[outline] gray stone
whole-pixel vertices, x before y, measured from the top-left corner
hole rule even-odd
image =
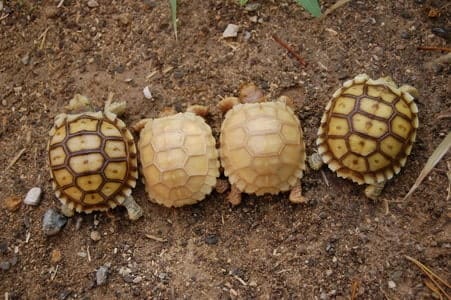
[[[2,271],[6,271],[10,269],[11,265],[10,262],[6,261],[2,262],[0,262],[0,268]]]
[[[36,206],[40,203],[40,200],[42,192],[41,188],[37,187],[32,187],[28,192],[23,202],[27,205]]]
[[[89,0],[87,4],[89,8],[95,8],[99,6],[98,2],[95,0]]]
[[[106,284],[108,275],[108,267],[104,266],[100,266],[96,273],[96,282],[97,286],[100,286]]]
[[[44,215],[42,223],[43,223],[43,230],[45,235],[49,236],[57,234],[67,222],[67,218],[64,216],[58,213],[54,210],[52,209],[48,209]]]

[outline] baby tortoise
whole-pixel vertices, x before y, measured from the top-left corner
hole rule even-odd
[[[368,198],[375,199],[380,195],[386,181],[390,179],[399,172],[406,162],[406,158],[410,154],[419,124],[417,107],[413,99],[418,93],[416,89],[408,85],[404,85],[398,88],[391,78],[387,77],[372,81],[366,74],[360,74],[353,79],[345,82],[342,87],[335,92],[326,107],[318,133],[317,141],[318,153],[313,155],[309,160],[312,169],[319,169],[324,162],[331,170],[336,172],[338,176],[350,179],[359,184],[370,184],[365,190],[365,194]]]
[[[204,199],[216,185],[216,179],[219,175],[219,163],[216,145],[211,129],[200,115],[205,115],[208,110],[202,106],[197,105],[190,107],[186,113],[177,113],[169,111],[164,112],[163,117],[142,120],[134,126],[135,130],[140,131],[140,138],[138,144],[143,181],[151,201],[167,207],[177,207],[194,204]]]
[[[89,213],[93,211],[105,211],[120,205],[126,206],[130,220],[136,220],[142,215],[142,211],[131,196],[132,189],[135,185],[138,177],[136,147],[132,136],[123,121],[116,117],[125,110],[125,103],[106,104],[104,112],[87,112],[76,114],[67,114],[63,113],[56,116],[54,125],[49,134],[50,138],[48,145],[48,157],[53,189],[57,198],[63,203],[62,210],[65,215],[72,216],[74,211]]]
[[[289,200],[295,203],[301,203],[305,201],[302,195],[301,180],[305,166],[305,149],[302,129],[298,118],[288,104],[292,103],[291,99],[285,96],[280,97],[277,102],[266,102],[266,98],[261,90],[251,83],[240,88],[240,98],[228,97],[222,100],[218,105],[223,112],[227,112],[221,128],[220,139],[220,156],[222,167],[232,186],[228,199],[233,205],[238,205],[241,201],[241,192],[259,195],[268,194],[278,194],[279,192],[291,190]]]

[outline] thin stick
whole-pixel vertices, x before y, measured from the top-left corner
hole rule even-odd
[[[46,28],[44,32],[42,33],[44,34],[41,34],[42,39],[40,44],[39,49],[42,50],[44,46],[48,30],[51,28],[49,27],[47,28]]]
[[[443,294],[447,299],[451,299],[450,297],[437,281],[438,281],[443,284],[448,288],[451,288],[450,284],[446,282],[440,277],[433,272],[426,266],[417,260],[409,256],[405,255],[405,258],[412,262],[424,272],[428,277],[431,281]]]
[[[158,237],[153,235],[147,234],[144,235],[149,239],[160,242],[167,242],[167,240],[163,238]]]
[[[25,151],[26,149],[27,148],[23,148],[23,149],[19,151],[19,154],[18,152],[16,156],[15,156],[7,167],[6,170],[7,170],[13,166],[19,159]]]
[[[64,1],[65,0],[60,0],[60,1],[57,6],[57,8],[59,8],[63,5]]]
[[[272,35],[272,38],[280,45],[284,48],[295,57],[296,60],[303,66],[307,66],[307,64],[303,58],[291,47],[285,42],[275,35]]]
[[[417,49],[420,50],[438,51],[440,51],[451,52],[451,48],[445,47],[426,46],[418,46]]]

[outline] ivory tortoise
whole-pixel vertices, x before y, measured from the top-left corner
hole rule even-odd
[[[325,162],[331,170],[336,172],[339,177],[347,178],[359,184],[369,184],[364,193],[368,198],[377,199],[380,195],[386,181],[392,178],[395,174],[399,173],[411,151],[419,124],[417,106],[414,101],[414,96],[418,95],[417,90],[411,86],[405,85],[398,88],[390,77],[381,78],[377,80],[372,80],[365,74],[360,74],[353,79],[345,82],[342,87],[335,92],[327,105],[321,121],[316,142],[319,151],[310,158],[310,164],[313,169],[318,169]]]
[[[277,194],[281,192],[291,190],[289,200],[295,203],[300,203],[304,202],[300,180],[302,177],[305,166],[305,149],[302,129],[298,118],[288,104],[292,103],[291,99],[285,96],[280,97],[277,102],[265,102],[266,98],[261,90],[253,84],[247,84],[240,89],[240,98],[228,97],[219,102],[219,106],[226,114],[221,127],[220,140],[220,156],[222,167],[232,186],[228,199],[232,205],[238,205],[241,201],[241,193],[261,195],[266,194]]]
[[[212,190],[215,186],[219,175],[219,163],[216,145],[211,129],[200,115],[207,114],[206,108],[197,105],[189,108],[192,112],[178,113],[174,114],[170,111],[166,111],[163,117],[152,119],[145,119],[136,124],[135,129],[140,132],[140,138],[138,144],[141,167],[144,182],[150,201],[154,202],[167,207],[179,207],[194,204],[204,199]]]
[[[124,205],[127,209],[130,219],[135,220],[142,216],[142,211],[131,196],[132,189],[135,185],[138,177],[136,147],[132,136],[122,120],[117,117],[116,113],[121,113],[126,104],[112,105],[108,103],[103,111],[74,114],[60,114],[56,116],[54,125],[49,132],[50,138],[48,144],[48,159],[52,181],[52,186],[56,196],[63,204],[62,209],[63,213],[70,217],[75,211],[89,213],[96,211],[105,211],[118,205]]]

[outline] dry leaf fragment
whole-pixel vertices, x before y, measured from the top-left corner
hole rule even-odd
[[[424,179],[431,171],[434,167],[448,151],[450,149],[451,145],[451,132],[449,132],[446,137],[439,145],[431,155],[428,160],[426,164],[422,170],[416,181],[407,194],[404,198],[403,200],[406,200],[418,187]]]

